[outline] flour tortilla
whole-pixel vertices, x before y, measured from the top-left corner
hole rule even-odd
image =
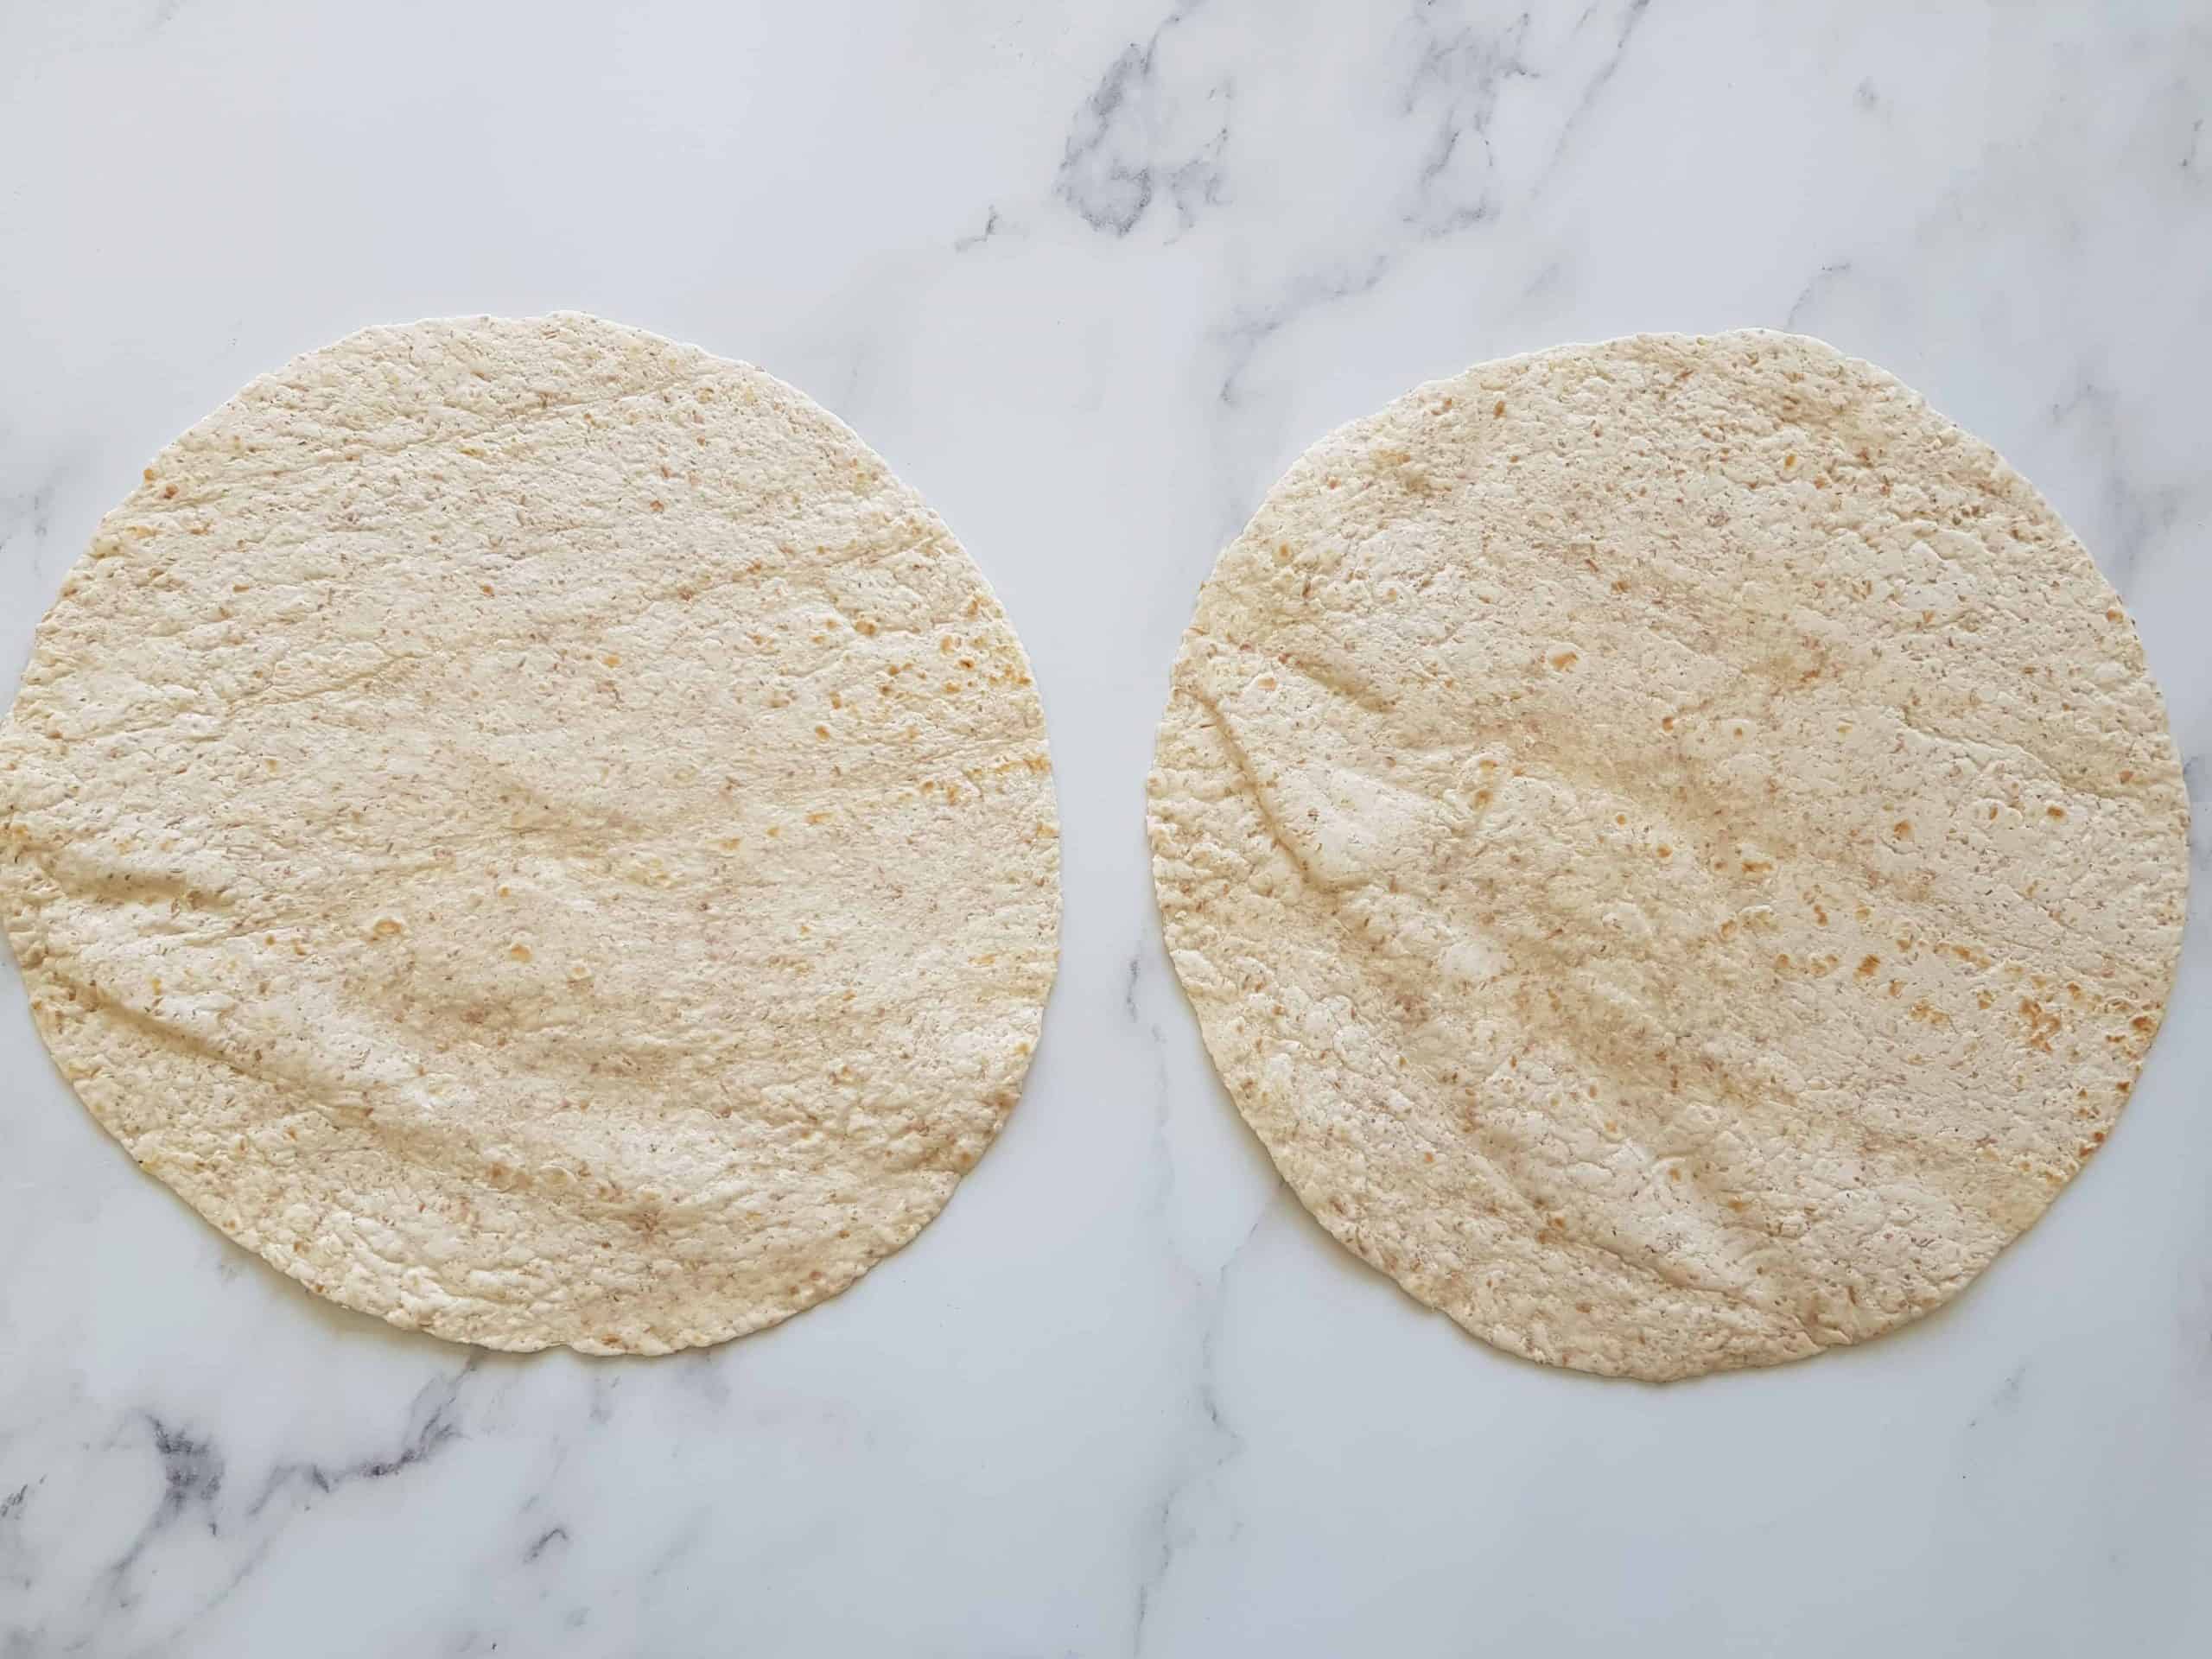
[[[1777,1362],[1873,1337],[1949,1299],[2038,1215],[2112,1130],[2164,1011],[2184,917],[2186,806],[2176,752],[2133,626],[2075,537],[2020,477],[1889,375],[1805,337],[1741,332],[1707,339],[1646,335],[1490,363],[1420,389],[1320,442],[1277,485],[1207,582],[1176,665],[1149,792],[1154,872],[1168,945],[1229,1091],[1305,1205],[1348,1247],[1480,1337],[1532,1359],[1649,1380]]]
[[[397,1324],[497,1348],[663,1352],[753,1331],[831,1295],[915,1236],[988,1145],[1017,1096],[1056,963],[1057,820],[1041,711],[1022,651],[979,573],[942,522],[846,426],[770,375],[636,330],[569,315],[370,328],[257,381],[165,450],[100,528],[44,624],[0,746],[0,898],[41,1034],[84,1103],[137,1160],[223,1230],[320,1294]]]

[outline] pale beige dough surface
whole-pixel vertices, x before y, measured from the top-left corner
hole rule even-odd
[[[976,569],[943,524],[846,426],[768,374],[633,329],[568,315],[368,329],[259,379],[164,451],[99,529],[44,624],[0,746],[0,899],[41,1033],[80,1098],[138,1161],[226,1231],[324,1295],[401,1325],[496,1347],[661,1352],[755,1330],[834,1294],[918,1231],[988,1145],[1017,1096],[1057,959],[1057,822],[1041,710],[1021,649]]]
[[[1206,583],[1176,664],[1148,794],[1155,880],[1169,949],[1229,1091],[1305,1205],[1346,1245],[1481,1338],[1548,1363],[1655,1380],[1791,1358],[1876,1335],[1942,1303],[2036,1218],[2113,1129],[2163,1012],[2178,950],[2186,887],[2186,801],[2162,705],[2130,620],[2080,544],[2022,478],[1886,373],[1807,338],[1756,333],[1631,338],[1490,363],[1418,390],[1316,444],[1276,486]]]

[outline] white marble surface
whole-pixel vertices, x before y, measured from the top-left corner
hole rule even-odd
[[[219,1239],[104,1139],[44,1061],[10,971],[0,988],[0,1655],[1274,1654],[2197,1655],[2212,1649],[2212,548],[2203,378],[2212,367],[2212,23],[2202,5],[1574,3],[1108,3],[310,5],[280,0],[0,3],[0,665],[12,683],[39,613],[100,512],[160,444],[256,372],[370,321],[582,306],[761,362],[844,415],[947,515],[995,583],[1035,659],[1066,821],[1065,961],[1032,1084],[1004,1138],[918,1243],[824,1308],[721,1351],[652,1362],[475,1356],[326,1306]],[[2008,454],[2073,520],[2140,618],[2198,800],[2197,895],[2176,1009],[2114,1141],[2043,1224],[1948,1311],[1899,1336],[1799,1366],[1658,1389],[1541,1370],[1487,1350],[1349,1259],[1287,1198],[1213,1082],[1158,943],[1142,847],[1141,782],[1171,652],[1214,553],[1300,447],[1423,377],[1560,339],[1748,323],[1801,326],[1892,367]]]

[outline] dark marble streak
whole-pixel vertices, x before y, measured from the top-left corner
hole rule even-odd
[[[1245,1453],[1247,1439],[1232,1423],[1226,1407],[1218,1361],[1232,1277],[1274,1209],[1284,1201],[1284,1192],[1278,1189],[1209,1282],[1199,1290],[1199,1325],[1193,1394],[1198,1440],[1198,1449],[1165,1487],[1147,1515],[1149,1547],[1146,1566],[1136,1588],[1131,1643],[1132,1659],[1142,1659],[1160,1593],[1187,1546],[1197,1539],[1197,1522],[1188,1513],[1193,1497],[1206,1481]]]
[[[1268,300],[1236,307],[1211,334],[1223,360],[1216,396],[1220,405],[1236,407],[1249,366],[1269,341],[1313,313],[1365,296],[1381,288],[1404,258],[1418,249],[1497,226],[1513,212],[1532,205],[1567,152],[1576,130],[1625,60],[1649,0],[1629,0],[1601,43],[1584,44],[1587,33],[1607,27],[1602,6],[1592,4],[1562,34],[1538,41],[1529,13],[1502,23],[1437,22],[1434,7],[1417,6],[1408,26],[1410,57],[1394,99],[1401,118],[1427,123],[1431,130],[1409,185],[1385,199],[1403,203],[1395,217],[1349,237],[1326,263],[1294,268]],[[1532,170],[1525,161],[1518,173],[1527,182],[1512,194],[1491,149],[1491,129],[1509,86],[1579,77],[1580,92]]]
[[[1482,223],[1500,210],[1490,129],[1505,85],[1514,79],[1534,79],[1535,73],[1522,57],[1532,21],[1526,12],[1500,28],[1465,24],[1446,32],[1434,28],[1433,10],[1424,7],[1414,15],[1421,38],[1401,107],[1402,116],[1427,124],[1433,130],[1403,221],[1425,236],[1446,235]]]
[[[617,1395],[620,1389],[622,1379],[621,1375],[610,1368],[601,1367],[594,1370],[590,1377],[588,1419],[592,1424],[601,1425],[611,1421],[614,1414]]]
[[[1572,141],[1627,56],[1629,47],[1649,7],[1650,0],[1630,0],[1616,25],[1611,48],[1584,89],[1561,128],[1536,182],[1539,190],[1546,184],[1569,152]],[[1578,30],[1593,16],[1599,8],[1592,4],[1577,21]]]
[[[118,1432],[115,1445],[137,1437],[156,1461],[162,1484],[154,1506],[123,1550],[102,1568],[79,1600],[82,1637],[65,1640],[48,1625],[0,1630],[0,1652],[86,1651],[117,1635],[111,1619],[142,1606],[148,1580],[180,1535],[190,1530],[222,1541],[233,1551],[227,1573],[156,1634],[134,1633],[135,1650],[169,1651],[254,1575],[295,1516],[352,1484],[395,1478],[428,1463],[463,1435],[457,1419],[462,1389],[479,1365],[474,1356],[458,1370],[430,1382],[416,1395],[398,1441],[390,1450],[340,1465],[293,1459],[272,1465],[249,1501],[240,1501],[244,1484],[234,1478],[238,1460],[207,1429],[149,1409],[137,1412]],[[0,1501],[0,1566],[5,1566],[10,1527],[44,1483],[42,1477]],[[17,1578],[29,1588],[28,1568]]]
[[[1806,283],[1793,300],[1785,315],[1783,327],[1790,330],[1800,330],[1804,327],[1810,315],[1850,276],[1854,266],[1848,258],[1825,263]]]
[[[143,1418],[162,1472],[162,1489],[156,1507],[125,1551],[105,1569],[101,1580],[112,1604],[126,1609],[137,1604],[136,1573],[149,1550],[188,1515],[212,1536],[221,1531],[218,1505],[224,1486],[225,1460],[210,1437],[194,1433],[149,1412]]]
[[[1145,1204],[1176,1271],[1190,1279],[1195,1332],[1185,1444],[1143,1513],[1144,1537],[1130,1617],[1129,1652],[1141,1659],[1154,1635],[1158,1599],[1178,1561],[1198,1535],[1198,1522],[1190,1512],[1193,1499],[1206,1480],[1244,1453],[1246,1440],[1231,1421],[1220,1376],[1219,1352],[1232,1274],[1282,1193],[1277,1192],[1218,1268],[1210,1273],[1188,1261],[1177,1243],[1170,1211],[1179,1174],[1168,1133],[1173,1086],[1164,1023],[1153,1007],[1160,995],[1180,1001],[1173,975],[1156,971],[1166,957],[1156,913],[1148,916],[1123,975],[1122,1011],[1129,1024],[1142,1033],[1151,1050],[1154,1118]]]
[[[1116,55],[1075,114],[1056,177],[1055,192],[1092,230],[1120,238],[1135,229],[1160,198],[1173,205],[1180,230],[1192,227],[1201,207],[1220,202],[1225,178],[1222,160],[1230,139],[1229,111],[1234,101],[1234,82],[1225,76],[1215,80],[1203,94],[1210,114],[1201,135],[1166,150],[1156,137],[1173,111],[1173,94],[1162,89],[1156,72],[1164,38],[1199,8],[1193,3],[1173,10],[1142,45],[1133,42]]]
[[[445,1446],[463,1436],[456,1419],[461,1389],[479,1366],[474,1354],[457,1370],[423,1387],[411,1404],[408,1426],[398,1446],[391,1452],[336,1465],[312,1460],[286,1460],[272,1467],[246,1513],[252,1519],[280,1499],[309,1508],[315,1497],[327,1496],[355,1482],[386,1479],[429,1461]]]
[[[1234,408],[1240,403],[1240,382],[1255,358],[1273,337],[1313,311],[1368,294],[1380,286],[1395,262],[1392,255],[1378,253],[1340,269],[1300,272],[1280,298],[1263,305],[1241,308],[1213,333],[1225,361],[1216,394],[1217,404]]]
[[[1967,1430],[1972,1430],[1995,1418],[2008,1416],[2018,1411],[2023,1402],[2031,1363],[2023,1361],[2012,1368],[2000,1384],[1989,1394],[1966,1424]]]
[[[2190,492],[2182,483],[2154,485],[2140,478],[2129,456],[2137,448],[2126,442],[2123,411],[2112,389],[2086,376],[2076,382],[2049,410],[2050,425],[2069,435],[2076,447],[2096,456],[2098,490],[2088,523],[2076,524],[2102,573],[2124,599],[2128,598],[2135,573],[2145,550],[2172,532],[2180,523]]]
[[[0,1498],[0,1586],[9,1586],[27,1592],[33,1586],[35,1572],[30,1552],[22,1535],[26,1512],[46,1483],[46,1477],[41,1476],[21,1484]]]
[[[49,563],[52,538],[53,510],[58,480],[51,475],[29,493],[0,502],[0,550],[7,550],[20,541],[28,543],[28,557],[32,569],[40,576],[42,587],[56,574]]]
[[[983,225],[980,230],[957,238],[951,243],[955,253],[963,253],[980,246],[1005,233],[1006,229],[998,208],[994,205],[988,208]]]

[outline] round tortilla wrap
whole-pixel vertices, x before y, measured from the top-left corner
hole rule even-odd
[[[1154,873],[1167,944],[1228,1090],[1302,1201],[1345,1245],[1480,1337],[1532,1359],[1653,1380],[1788,1359],[1874,1336],[1943,1303],[2037,1217],[2113,1129],[2164,1008],[2184,918],[2187,810],[2177,754],[2133,626],[2081,545],[2022,478],[1889,375],[1810,339],[1756,332],[1625,339],[1479,365],[1333,433],[1298,460],[1217,563],[1177,660],[1148,795]]]
[[[66,580],[0,737],[0,899],[42,1036],[83,1102],[137,1160],[224,1230],[321,1294],[400,1325],[499,1348],[663,1352],[753,1331],[831,1295],[915,1236],[990,1141],[1017,1096],[1055,967],[1058,906],[1056,816],[1041,710],[1021,649],[981,575],[942,522],[841,423],[770,375],[633,329],[567,314],[370,328],[259,379],[160,454]]]

